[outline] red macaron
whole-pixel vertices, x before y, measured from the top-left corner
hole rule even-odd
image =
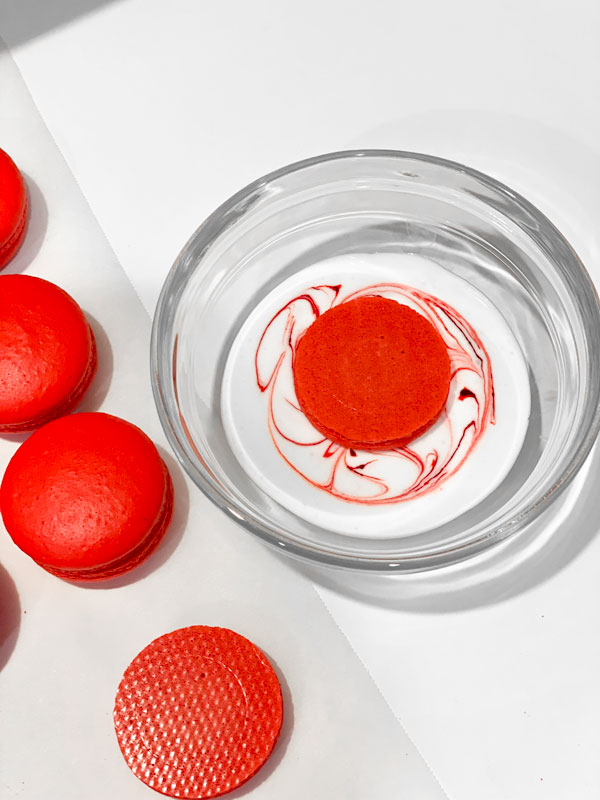
[[[234,790],[256,774],[272,753],[282,727],[283,713],[282,693],[276,674],[264,653],[248,639],[228,629],[204,626],[192,626],[174,631],[156,639],[137,655],[125,672],[117,693],[114,709],[114,723],[119,745],[129,767],[138,778],[164,796],[194,800],[213,798]]]
[[[25,235],[26,226],[28,215],[28,198],[25,182],[19,170],[7,153],[0,149],[0,270],[4,267],[13,257],[21,245]]]
[[[153,442],[136,426],[120,418],[98,412],[69,415],[49,423],[36,432],[20,446],[9,463],[0,488],[0,508],[5,526],[16,545],[46,570],[62,578],[75,581],[103,580],[120,575],[139,565],[158,545],[170,522],[173,506],[173,491],[170,475]]]
[[[315,428],[333,441],[350,448],[380,450],[402,446],[424,432],[438,417],[447,399],[451,374],[449,354],[441,335],[426,318],[406,305],[378,296],[365,296],[334,307],[317,318],[300,339],[294,357],[293,369],[296,394],[301,409]]]
[[[51,420],[68,413],[78,404],[92,381],[97,366],[96,347],[94,336],[83,312],[73,298],[55,284],[36,277],[21,275],[2,275],[0,279],[0,433],[16,433],[33,430]]]

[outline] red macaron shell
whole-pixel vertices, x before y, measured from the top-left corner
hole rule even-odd
[[[8,263],[20,247],[24,238],[28,213],[28,200],[25,182],[19,170],[7,153],[0,149],[0,270]]]
[[[81,399],[93,379],[97,361],[95,339],[83,312],[73,298],[55,284],[36,277],[21,275],[2,275],[0,279],[0,433],[13,433],[32,430],[48,421],[71,411]]]
[[[447,399],[451,375],[449,354],[441,335],[427,319],[407,306],[379,296],[365,296],[339,305],[322,314],[308,329],[298,343],[293,366],[295,389],[300,407],[314,427],[333,441],[352,448],[380,450],[401,446],[422,433],[437,419]]]
[[[122,574],[137,566],[158,544],[170,521],[173,504],[171,479],[165,465],[152,441],[138,428],[125,420],[103,413],[83,413],[60,418],[44,426],[23,443],[8,464],[0,489],[0,507],[5,526],[17,546],[48,571],[69,580],[99,580]]]
[[[151,527],[146,535],[135,548],[124,555],[105,565],[92,569],[74,572],[73,570],[56,568],[48,565],[43,565],[46,570],[59,578],[84,583],[107,580],[118,577],[135,569],[157,548],[168,528],[172,518],[174,497],[172,478],[163,462],[165,481],[165,492],[162,505],[155,522]]]
[[[114,710],[114,721],[118,742],[128,766],[139,779],[163,795],[197,800],[219,796],[235,789],[255,775],[271,754],[281,730],[283,715],[283,700],[277,676],[265,655],[256,645],[233,631],[217,627],[191,626],[161,636],[141,651],[126,670],[117,692]]]

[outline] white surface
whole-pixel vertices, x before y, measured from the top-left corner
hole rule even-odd
[[[205,215],[240,186],[272,168],[306,155],[353,146],[378,146],[418,150],[464,161],[510,184],[543,209],[572,242],[594,277],[600,280],[600,56],[600,5],[594,0],[511,0],[496,4],[467,0],[445,3],[342,2],[266,3],[129,0],[116,3],[16,49],[14,54],[36,102],[125,269],[149,310],[176,252]],[[366,586],[348,578],[322,594],[453,800],[528,800],[532,798],[594,800],[600,795],[600,700],[598,690],[600,667],[600,555],[598,482],[600,463],[596,457],[581,498],[564,523],[552,509],[553,524],[499,554],[481,575],[475,568]],[[11,31],[21,29],[18,2],[4,11],[0,34],[11,44]],[[351,731],[363,744],[375,741],[376,730],[368,720]],[[284,620],[285,593],[271,605]],[[359,792],[359,797],[400,797],[399,793]],[[425,798],[425,788],[404,794],[411,800]],[[139,599],[131,622],[144,617]],[[211,521],[226,524],[204,504]],[[252,547],[240,533],[239,547]],[[344,797],[343,788],[329,796]]]
[[[5,798],[87,800],[152,797],[154,793],[132,775],[120,753],[112,723],[112,707],[121,675],[134,656],[156,636],[189,624],[219,625],[235,629],[258,644],[272,660],[282,682],[285,708],[283,734],[268,766],[232,797],[328,799],[338,793],[347,798],[420,794],[431,800],[443,800],[444,794],[306,578],[228,521],[187,481],[169,453],[152,403],[148,365],[150,320],[128,282],[69,171],[37,113],[9,58],[0,51],[0,126],[3,144],[25,173],[31,196],[32,218],[24,246],[6,270],[31,274],[57,282],[74,296],[88,315],[97,337],[99,372],[81,408],[118,414],[141,426],[159,445],[171,471],[175,488],[175,519],[161,547],[142,567],[121,579],[83,588],[66,583],[46,573],[16,547],[2,528],[0,538],[0,651],[2,724],[0,728],[0,797]],[[0,437],[0,473],[23,437]],[[363,727],[382,732],[370,742],[347,734]]]
[[[263,490],[297,515],[335,532],[374,538],[408,536],[441,525],[477,505],[505,478],[521,449],[528,425],[530,408],[529,378],[523,355],[509,327],[495,306],[471,284],[429,259],[414,255],[381,253],[343,255],[314,264],[281,283],[258,304],[238,332],[228,356],[222,384],[222,414],[228,441],[244,469]],[[377,293],[406,304],[419,313],[430,313],[413,294],[397,293],[392,287],[398,283],[444,300],[476,331],[486,351],[475,351],[469,343],[451,365],[453,375],[444,412],[435,425],[408,445],[423,465],[440,464],[430,475],[451,473],[425,492],[411,496],[411,486],[418,484],[423,473],[399,451],[376,453],[337,447],[314,428],[299,409],[294,387],[292,356],[298,339],[316,318],[307,302],[301,301],[279,316],[295,297],[310,297],[322,313],[332,307],[334,297],[329,286],[342,286],[335,305],[363,290],[380,287]],[[431,316],[448,345],[466,341],[449,317]],[[493,376],[491,385],[478,372],[477,354],[491,364]],[[353,503],[319,487],[327,487],[371,502]],[[266,386],[276,372],[272,387],[262,393],[257,385],[257,366]],[[476,400],[458,401],[463,386],[471,389]],[[495,397],[495,422],[487,419],[492,393]],[[470,450],[475,430],[483,428],[480,438]],[[392,504],[388,498],[401,495],[409,498]],[[358,474],[353,470],[363,462],[369,465]],[[281,322],[270,327],[276,316]],[[259,345],[262,357],[256,361]],[[381,493],[382,481],[388,489]]]

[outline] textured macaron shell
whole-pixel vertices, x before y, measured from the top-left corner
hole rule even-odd
[[[172,488],[169,474],[153,442],[138,428],[125,420],[102,413],[82,413],[61,418],[46,425],[24,442],[9,463],[0,488],[0,506],[5,526],[16,544],[44,568],[63,577],[75,579],[111,577],[136,565],[149,551],[168,525],[172,509]]]
[[[36,277],[20,275],[1,275],[0,280],[0,432],[15,432],[32,429],[51,419],[70,411],[80,399],[92,380],[96,367],[96,351],[94,337],[84,314],[73,298],[55,284]]]
[[[120,748],[130,768],[139,779],[164,796],[201,800],[223,795],[242,785],[262,767],[272,752],[280,733],[283,719],[283,701],[279,681],[265,654],[249,640],[231,630],[216,627],[190,626],[164,635],[153,641],[135,658],[125,672],[117,693],[114,710],[114,724]]]
[[[387,449],[407,443],[433,424],[444,407],[450,384],[450,358],[442,336],[426,318],[406,305],[378,296],[365,296],[334,307],[316,319],[299,341],[293,364],[295,389],[300,407],[312,424],[329,438],[345,446],[366,449]]]
[[[24,238],[28,212],[28,202],[26,186],[20,171],[7,153],[0,149],[0,270],[7,264],[19,248]]]

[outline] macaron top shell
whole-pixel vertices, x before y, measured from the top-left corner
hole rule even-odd
[[[136,550],[160,517],[164,506],[168,474],[155,445],[139,428],[124,420],[102,413],[83,413],[64,417],[47,424],[23,443],[10,462],[0,488],[0,506],[6,528],[17,545],[41,565],[50,570],[72,571],[96,569],[109,564]]]
[[[26,186],[20,171],[7,153],[0,149],[0,269],[9,261],[20,244],[25,227],[28,204]]]
[[[386,449],[402,445],[419,435],[437,419],[447,399],[451,375],[449,355],[443,338],[430,321],[414,310],[391,299],[373,295],[351,300],[334,307],[317,318],[298,342],[293,365],[295,390],[300,407],[314,427],[332,440],[345,446],[363,449]]]
[[[126,670],[117,693],[114,710],[115,729],[120,748],[130,768],[139,779],[164,796],[194,800],[205,800],[226,794],[244,783],[260,769],[269,757],[280,734],[283,718],[283,699],[277,675],[263,652],[246,638],[228,629],[204,626],[191,626],[160,636],[141,651]]]
[[[95,367],[95,345],[90,327],[80,307],[67,293],[54,284],[36,277],[21,275],[2,275],[0,279],[0,427],[14,427],[41,424],[49,417],[64,413],[82,385],[91,379],[90,370]]]

